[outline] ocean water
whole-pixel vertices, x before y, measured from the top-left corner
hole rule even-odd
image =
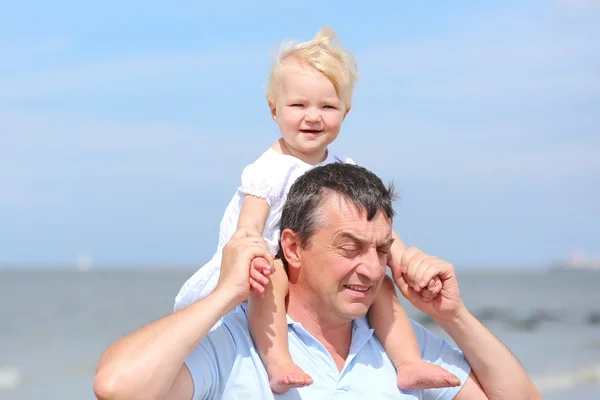
[[[115,339],[171,311],[174,296],[192,271],[145,270],[93,270],[85,272],[61,270],[27,271],[5,271],[0,271],[0,399],[7,400],[79,400],[94,399],[92,388],[95,366],[102,351]],[[459,284],[466,304],[494,334],[507,344],[534,378],[545,399],[552,400],[569,398],[596,399],[600,390],[600,271],[555,271],[544,273],[485,273],[463,272],[459,270]],[[435,333],[445,334],[420,313],[407,305],[408,315],[429,326]]]

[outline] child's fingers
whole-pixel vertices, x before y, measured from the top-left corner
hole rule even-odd
[[[439,277],[441,269],[444,264],[437,259],[433,257],[427,257],[423,259],[421,267],[417,272],[413,278],[415,282],[415,289],[419,291],[425,288],[428,288],[431,281]]]
[[[252,266],[258,270],[264,271],[263,273],[268,276],[271,272],[271,266],[270,262],[266,259],[262,257],[258,257],[253,260],[252,265]]]
[[[254,280],[255,279],[250,278],[249,282],[251,291],[261,298],[264,296],[265,290],[263,286]]]
[[[256,283],[262,285],[260,286],[265,286],[269,284],[269,280],[267,276],[263,273],[257,269],[253,267],[254,268],[250,268],[250,279],[255,281]]]
[[[435,276],[434,278],[430,280],[427,286],[430,292],[437,296],[441,290],[443,285],[439,276]]]
[[[268,267],[258,268],[257,269],[261,274],[267,277],[271,275],[272,271],[272,270],[269,265]]]
[[[436,298],[441,291],[442,287],[442,283],[438,276],[436,276],[429,281],[427,286],[421,291],[421,295],[424,301],[431,301]]]

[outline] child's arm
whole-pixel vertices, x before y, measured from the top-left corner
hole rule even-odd
[[[406,247],[402,240],[397,233],[393,231],[394,242],[392,244],[388,258],[388,266],[391,268],[400,267],[399,263],[406,248]],[[398,263],[395,262],[397,259]]]
[[[282,393],[294,387],[300,387],[312,384],[312,378],[295,365],[289,352],[286,313],[286,300],[288,285],[288,278],[281,260],[275,260],[274,265],[270,265],[264,258],[257,258],[251,263],[250,272],[250,286],[256,297],[251,295],[248,299],[249,310],[249,328],[254,342],[260,356],[266,365],[271,388],[276,393]],[[238,230],[242,227],[252,229],[262,235],[270,209],[266,200],[252,195],[245,195],[243,201],[238,223]]]
[[[270,211],[270,207],[266,199],[251,195],[244,195],[237,226],[237,229],[244,228],[255,230],[257,232],[262,235],[267,218]]]
[[[264,230],[265,224],[270,211],[270,207],[266,199],[251,195],[244,195],[237,226],[238,230],[242,228],[253,230],[262,236]],[[264,258],[256,259],[251,263],[250,274],[250,285],[252,290],[260,297],[264,296],[265,290],[265,286],[269,284],[269,279],[267,278],[271,273],[271,266]]]
[[[409,319],[396,294],[396,288],[391,279],[386,276],[374,301],[369,309],[369,319],[377,337],[396,367],[398,373],[397,384],[401,389],[416,390],[453,386],[459,385],[461,380],[441,367],[422,361],[420,350]],[[402,256],[406,250],[406,246],[397,234],[393,231],[394,242],[388,255],[388,265],[392,271],[393,280],[401,279],[407,268],[401,265]],[[439,288],[433,293],[433,283],[428,286],[429,292],[425,292],[432,300],[441,289],[441,282],[438,276],[430,281],[439,281]]]
[[[393,235],[394,241],[391,247],[388,255],[387,266],[391,269],[393,278],[397,277],[396,276],[405,272],[401,264],[402,255],[405,253],[406,247],[402,240],[397,233],[393,231]]]

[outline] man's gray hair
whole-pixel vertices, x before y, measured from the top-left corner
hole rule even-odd
[[[392,183],[386,187],[380,178],[366,168],[351,164],[339,162],[335,162],[314,168],[301,175],[290,188],[282,213],[280,225],[280,230],[290,229],[299,236],[302,247],[306,247],[321,218],[321,201],[329,194],[334,193],[339,195],[365,212],[369,222],[380,210],[392,220],[395,214],[393,204],[397,197]],[[287,264],[280,249],[278,256]]]

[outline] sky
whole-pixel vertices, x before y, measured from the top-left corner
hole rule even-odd
[[[371,1],[348,7],[348,2],[221,1],[124,2],[26,1],[6,3],[0,16],[0,266],[71,266],[84,261],[106,267],[200,266],[210,258],[217,245],[219,219],[239,183],[241,171],[279,138],[263,94],[277,46],[285,39],[308,40],[325,24],[337,31],[339,39],[356,57],[361,71],[352,108],[333,147],[395,185],[400,193],[394,227],[406,243],[454,263],[459,268],[542,268],[577,251],[600,256],[600,0],[405,2]]]

